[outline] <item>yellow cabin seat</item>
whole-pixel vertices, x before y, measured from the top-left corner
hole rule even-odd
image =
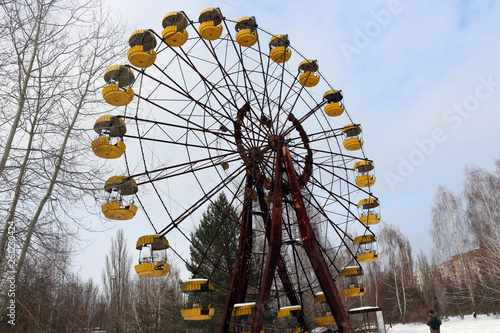
[[[137,207],[133,204],[127,206],[122,208],[119,201],[113,201],[103,205],[101,207],[104,214],[106,218],[114,220],[127,220],[132,219],[135,215],[137,211]]]
[[[375,252],[377,251],[371,251],[371,252],[359,254],[357,256],[357,260],[360,262],[372,262],[377,260],[378,258],[378,253]]]
[[[256,31],[255,30],[253,33],[251,29],[243,29],[236,34],[236,40],[238,44],[244,47],[248,47],[252,46],[256,43],[258,39],[258,35]]]
[[[336,117],[342,115],[345,109],[344,106],[337,102],[327,104],[324,108],[324,112],[329,116],[332,117]]]
[[[100,137],[92,142],[92,149],[95,154],[99,157],[107,159],[114,159],[118,158],[122,156],[126,149],[126,145],[120,140],[115,145],[109,144],[109,137]]]
[[[173,47],[179,47],[185,44],[189,36],[188,32],[185,30],[179,31],[177,27],[175,26],[169,26],[163,30],[162,35],[163,40],[170,46]]]
[[[322,317],[316,317],[315,319],[319,326],[320,325],[328,325],[335,324],[336,322],[333,316],[324,316]]]
[[[154,263],[146,263],[140,264],[135,266],[135,270],[139,277],[159,277],[166,276],[168,273],[170,269],[170,265],[166,263],[162,262],[157,262],[156,264]]]
[[[348,150],[351,151],[355,151],[361,149],[361,146],[362,148],[364,142],[359,139],[360,138],[355,137],[354,138],[350,138],[345,140],[343,143],[344,147]]]
[[[365,214],[367,215],[363,215],[358,219],[365,225],[374,225],[379,223],[381,218],[379,214]]]
[[[276,47],[270,51],[270,57],[274,62],[278,63],[282,63],[286,62],[290,59],[291,55],[291,50],[287,50],[284,46],[279,46],[277,47]]]
[[[356,184],[361,187],[369,187],[374,185],[375,183],[376,178],[371,176],[372,175],[362,175],[355,178],[355,180]]]
[[[107,103],[114,106],[124,106],[130,103],[133,99],[134,95],[134,91],[129,87],[125,90],[121,90],[118,84],[111,84],[104,87],[102,91],[102,95]]]
[[[216,26],[213,21],[209,21],[207,22],[203,22],[199,27],[199,32],[202,38],[203,38],[210,41],[217,40],[221,35],[223,31],[223,26],[221,25]]]
[[[352,267],[347,267],[341,270],[341,271],[339,274],[340,277],[359,276],[364,274],[364,273],[361,267],[357,266],[350,266]]]
[[[347,297],[353,297],[360,296],[364,295],[365,291],[365,288],[361,286],[359,287],[350,288],[346,289],[342,289],[342,294]]]
[[[195,300],[192,308],[184,309],[181,310],[181,314],[185,320],[207,320],[212,318],[215,310],[209,304],[205,310],[199,302],[199,294],[205,292],[209,292],[214,290],[213,284],[206,279],[190,279],[183,284],[181,290],[184,293],[189,293],[193,296]]]
[[[300,83],[304,86],[307,87],[312,87],[316,86],[319,82],[320,80],[320,76],[315,74],[314,72],[306,72],[302,74],[301,74],[299,78]]]
[[[181,310],[181,314],[184,319],[187,320],[196,321],[213,319],[211,318],[214,316],[215,310],[215,309],[210,307],[204,310],[201,306],[197,308],[187,309]]]
[[[150,50],[149,52],[145,51],[143,45],[139,45],[133,47],[128,50],[127,55],[129,61],[133,66],[141,68],[146,68],[152,65],[155,61],[157,56],[154,50]]]

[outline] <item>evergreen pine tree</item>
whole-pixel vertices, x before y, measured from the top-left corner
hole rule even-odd
[[[206,325],[217,325],[224,309],[226,300],[229,290],[232,275],[237,255],[238,247],[239,227],[234,225],[238,222],[238,213],[229,203],[224,193],[222,191],[215,201],[209,204],[206,211],[202,214],[202,218],[199,225],[195,231],[190,234],[192,244],[190,246],[190,260],[187,269],[192,273],[194,278],[207,278],[212,276],[211,283],[212,281],[215,291],[204,293],[201,296],[202,303],[206,304],[211,303],[216,310],[214,318]],[[201,323],[197,323],[198,328],[205,325]],[[188,304],[193,302],[192,297]]]

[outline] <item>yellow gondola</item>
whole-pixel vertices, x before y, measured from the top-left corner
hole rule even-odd
[[[364,275],[362,268],[358,266],[348,266],[340,271],[339,276],[343,277],[347,279],[346,283],[346,287],[342,290],[342,294],[347,297],[361,296],[365,293],[365,289],[361,283],[359,283],[359,277]]]
[[[170,245],[164,236],[156,235],[147,235],[139,238],[137,242],[136,249],[140,251],[139,260],[139,264],[135,266],[135,270],[139,277],[158,277],[165,276],[169,273],[170,265],[164,261],[166,261],[166,250]],[[144,250],[149,252],[143,255]]]
[[[353,168],[356,174],[355,179],[356,184],[361,187],[366,187],[373,186],[375,182],[376,178],[374,175],[374,165],[372,161],[365,160],[361,160],[354,164]]]
[[[320,77],[318,73],[319,66],[316,60],[306,59],[301,62],[298,67],[299,75],[299,80],[302,85],[306,87],[312,87],[317,85],[320,81]]]
[[[137,193],[138,189],[136,182],[132,179],[125,176],[114,176],[109,178],[104,187],[104,190],[110,194],[108,201],[101,207],[104,214],[107,218],[115,220],[128,220],[134,217],[137,211],[137,207],[126,197]]]
[[[357,266],[351,266],[343,268],[339,274],[340,277],[349,277],[360,276],[364,274],[364,273],[361,267]]]
[[[298,312],[302,311],[302,307],[299,305],[295,305],[291,306],[281,307],[278,312],[278,318],[282,318],[291,316],[297,316]]]
[[[372,262],[378,260],[378,255],[377,251],[373,247],[373,245],[376,241],[376,236],[369,234],[361,236],[357,236],[354,240],[353,244],[359,246],[356,257],[357,257],[358,262]]]
[[[361,284],[357,285],[355,284],[351,284],[348,288],[344,289],[341,291],[344,296],[349,297],[363,296],[365,294],[366,290],[366,288]]]
[[[345,108],[343,104],[342,103],[343,98],[342,91],[340,90],[329,90],[324,94],[323,99],[329,103],[324,107],[324,111],[328,116],[333,117],[339,116],[344,112]]]
[[[269,43],[270,51],[269,55],[272,60],[277,63],[282,63],[286,62],[290,59],[291,55],[290,42],[288,36],[280,34],[278,35],[274,35],[271,39]]]
[[[237,31],[236,40],[238,44],[244,47],[249,47],[254,45],[258,41],[257,25],[256,21],[254,17],[241,17],[237,22],[235,26],[235,30]]]
[[[290,306],[285,306],[280,308],[277,316],[283,323],[288,328],[287,332],[304,332],[304,328],[300,326],[298,318],[302,318],[304,315],[301,305],[294,305]]]
[[[204,310],[201,305],[197,304],[193,304],[193,308],[181,310],[181,314],[184,319],[184,320],[195,321],[207,320],[212,319],[215,313],[215,309],[210,306]]]
[[[325,296],[323,292],[319,292],[315,294],[314,302],[315,306],[316,307],[320,307],[320,309],[315,311],[320,314],[315,318],[315,319],[319,326],[320,325],[332,325],[336,323],[334,318],[329,309],[325,309],[326,300]]]
[[[186,30],[188,23],[186,16],[181,12],[168,12],[164,17],[162,23],[163,28],[162,35],[163,40],[171,47],[179,47],[185,44],[189,36],[188,32]]]
[[[343,127],[342,132],[344,137],[343,142],[344,147],[348,150],[351,151],[360,150],[363,145],[363,141],[361,136],[362,130],[360,125],[352,124],[350,124]]]
[[[232,315],[234,317],[242,316],[251,315],[254,311],[256,304],[255,302],[251,302],[247,303],[236,303],[233,308]]]
[[[359,244],[361,245],[368,244],[376,242],[376,238],[375,236],[371,234],[366,234],[368,235],[358,236],[354,238],[353,244]]]
[[[366,198],[368,199],[363,199],[359,201],[358,206],[358,210],[360,211],[360,215],[359,220],[365,225],[373,225],[379,223],[380,219],[381,219],[380,214],[379,203],[377,199],[373,198]]]
[[[199,19],[200,25],[198,29],[201,37],[207,40],[212,41],[218,39],[221,35],[223,31],[223,27],[221,24],[223,18],[221,13],[219,9],[215,8],[207,8],[200,13]]]
[[[204,320],[208,320],[212,318],[215,312],[215,309],[211,307],[211,303],[207,306],[203,307],[201,303],[200,296],[201,293],[213,291],[214,289],[213,284],[206,279],[192,279],[185,282],[180,290],[184,293],[189,293],[194,297],[194,301],[192,306],[188,308],[181,310],[181,314],[185,320],[194,321]]]
[[[92,142],[92,151],[99,157],[107,159],[115,159],[120,157],[125,152],[126,146],[122,140],[123,136],[126,132],[126,127],[123,119],[110,115],[106,115],[98,118],[94,125],[94,130],[100,136]]]
[[[147,30],[138,30],[133,32],[129,39],[129,44],[131,48],[128,50],[127,55],[129,61],[133,66],[141,68],[146,68],[150,66],[155,62],[156,58],[156,54],[154,50],[157,44],[156,39],[154,35],[151,31]]]
[[[108,68],[104,74],[104,78],[107,84],[102,90],[102,94],[106,102],[114,106],[123,106],[129,104],[132,100],[134,96],[134,92],[130,86],[132,85],[135,79],[134,75],[130,68],[122,65],[113,65]]]
[[[371,252],[361,253],[357,255],[357,260],[360,262],[372,262],[378,260],[378,258],[379,254],[375,251],[369,251]]]

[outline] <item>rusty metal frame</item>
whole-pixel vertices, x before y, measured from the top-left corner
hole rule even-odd
[[[291,188],[291,191],[294,201],[295,210],[299,224],[303,246],[307,253],[314,271],[317,277],[321,288],[324,293],[327,303],[336,321],[337,325],[342,333],[350,333],[354,332],[347,313],[342,303],[338,292],[319,247],[308,217],[301,192],[299,181],[294,169],[290,153],[287,146],[282,147],[283,157]]]

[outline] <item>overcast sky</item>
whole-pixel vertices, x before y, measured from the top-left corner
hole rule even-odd
[[[500,1],[355,1],[349,0],[309,1],[255,1],[229,0],[207,1],[151,1],[107,0],[113,12],[126,22],[130,33],[137,29],[153,29],[160,33],[162,17],[169,11],[183,10],[194,20],[205,7],[219,7],[226,17],[235,20],[243,16],[255,16],[260,27],[274,34],[288,34],[294,48],[307,57],[319,60],[321,74],[334,86],[343,90],[346,107],[355,121],[363,126],[365,154],[375,162],[377,181],[372,191],[381,201],[382,221],[398,226],[409,239],[416,254],[421,250],[430,253],[433,244],[429,241],[430,209],[438,185],[443,185],[458,193],[462,190],[463,174],[465,166],[478,166],[491,171],[495,159],[500,158],[498,150],[500,115],[499,111],[500,99]],[[92,276],[99,281],[105,255],[110,245],[109,240],[121,226],[132,245],[140,235],[137,228],[139,221],[132,221],[107,224],[106,241],[99,240],[99,247],[90,247],[86,255],[93,258],[92,264],[80,259],[84,276]],[[152,233],[144,223],[142,234]],[[137,255],[133,245],[130,250],[136,260]]]

